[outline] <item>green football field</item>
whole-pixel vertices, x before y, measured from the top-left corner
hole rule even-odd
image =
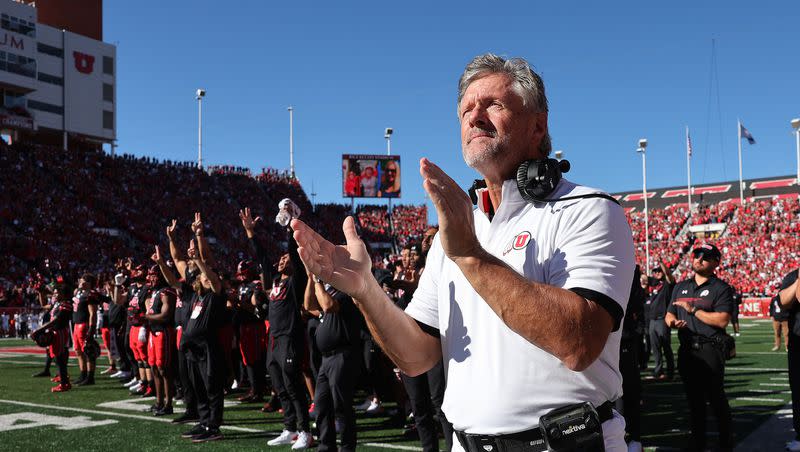
[[[0,451],[100,450],[105,451],[161,451],[167,449],[239,450],[289,450],[289,446],[269,448],[265,442],[283,428],[279,414],[262,414],[257,404],[239,404],[233,395],[227,399],[225,410],[224,440],[196,446],[178,435],[192,426],[171,425],[168,418],[156,418],[149,414],[148,407],[154,402],[130,395],[117,381],[99,375],[97,386],[76,388],[64,394],[51,394],[49,379],[31,378],[31,374],[42,368],[43,356],[8,352],[9,347],[32,346],[32,342],[4,339],[0,343]],[[785,351],[772,352],[772,330],[770,321],[742,320],[742,337],[737,338],[737,357],[728,362],[726,388],[731,406],[737,444],[790,402]],[[688,438],[688,415],[681,381],[677,378],[670,382],[643,381],[642,430],[646,450],[680,450]],[[358,425],[359,451],[421,450],[418,442],[404,438],[400,429],[391,426],[386,416],[369,417],[359,412]],[[70,373],[76,375],[75,361],[71,360]],[[713,420],[709,425],[709,432],[717,432]],[[673,334],[674,348],[677,352],[677,339]],[[710,444],[714,444],[716,437],[711,435]],[[779,442],[792,438],[777,438]],[[356,400],[363,401],[363,393]]]

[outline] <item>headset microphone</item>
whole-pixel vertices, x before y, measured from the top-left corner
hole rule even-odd
[[[554,192],[564,173],[568,172],[571,166],[568,160],[549,159],[529,160],[522,163],[518,168],[516,176],[517,186],[521,196],[529,203],[536,203],[557,202],[577,199],[594,198],[603,198],[619,204],[616,199],[604,193],[595,193],[550,199],[546,198]]]
[[[570,172],[571,164],[566,160],[549,159],[545,159],[524,161],[517,169],[516,177],[517,187],[522,198],[530,203],[537,203],[558,202],[570,200],[592,198],[604,198],[619,205],[619,201],[608,194],[602,193],[593,193],[549,199],[548,197],[554,192],[564,173]],[[486,187],[485,181],[481,179],[476,179],[468,191],[473,205],[477,205],[478,201],[477,191]]]

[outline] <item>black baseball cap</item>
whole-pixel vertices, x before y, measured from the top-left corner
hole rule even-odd
[[[657,266],[652,268],[651,272],[656,272],[663,273],[663,272],[660,266]]]
[[[704,244],[695,248],[692,252],[694,256],[698,256],[702,255],[705,259],[706,258],[719,261],[721,260],[721,253],[718,248],[714,245],[710,244]]]

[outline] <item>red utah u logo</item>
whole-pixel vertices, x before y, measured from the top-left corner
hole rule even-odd
[[[76,70],[82,73],[87,74],[91,74],[93,70],[93,66],[95,59],[95,57],[91,55],[76,51],[73,52]]]
[[[514,238],[513,245],[513,249],[518,250],[523,249],[528,243],[531,237],[531,232],[525,231],[519,234]]]

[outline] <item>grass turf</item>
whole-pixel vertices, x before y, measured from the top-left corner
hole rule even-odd
[[[108,402],[131,400],[144,409],[151,403],[129,395],[116,381],[99,375],[97,386],[76,388],[64,394],[50,394],[50,380],[29,377],[42,368],[42,356],[14,356],[1,353],[4,347],[31,346],[31,341],[4,339],[0,341],[0,430],[4,430],[2,416],[14,413],[35,413],[65,417],[84,416],[95,421],[110,419],[116,423],[71,430],[60,430],[52,425],[3,431],[0,435],[0,449],[12,451],[65,450],[135,450],[139,451],[199,448],[206,450],[265,450],[266,440],[279,433],[282,428],[281,415],[259,413],[257,404],[236,404],[225,408],[225,424],[241,430],[223,429],[224,440],[195,446],[178,435],[192,425],[173,425],[160,418],[154,418],[146,411],[129,411],[119,407],[97,406]],[[790,400],[785,351],[772,352],[772,330],[770,321],[742,320],[742,336],[737,339],[737,357],[728,362],[725,384],[732,410],[735,440],[739,442]],[[642,441],[648,450],[669,450],[684,447],[688,438],[688,413],[682,385],[676,371],[676,379],[670,382],[643,381]],[[400,429],[390,426],[386,416],[368,417],[361,413],[358,418],[359,450],[370,451],[405,450],[421,450],[418,442],[404,438]],[[71,359],[70,370],[72,375],[77,375],[77,369]],[[716,432],[716,423],[709,422],[709,432]],[[673,333],[673,350],[677,353],[677,337]],[[274,450],[289,450],[289,446],[268,448]],[[711,435],[710,446],[716,442],[716,436]]]

